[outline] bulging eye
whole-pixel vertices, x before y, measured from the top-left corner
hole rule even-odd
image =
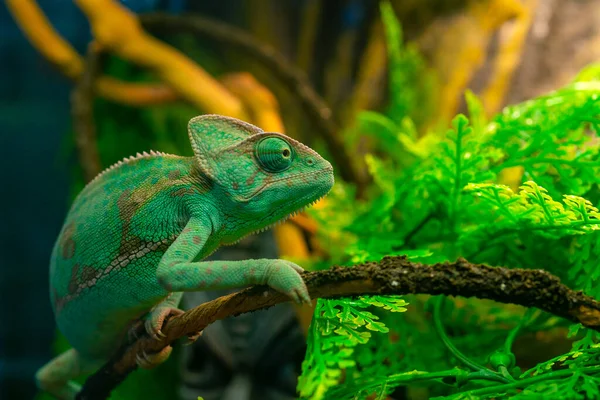
[[[256,156],[261,166],[266,170],[270,172],[280,172],[288,168],[292,164],[293,158],[293,151],[289,144],[284,139],[273,137],[262,139],[256,146]]]

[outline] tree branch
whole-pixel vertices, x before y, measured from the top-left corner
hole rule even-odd
[[[96,127],[93,114],[95,90],[94,84],[99,71],[99,64],[100,50],[93,41],[88,47],[88,51],[85,64],[81,78],[73,90],[71,96],[71,105],[73,125],[75,136],[75,141],[80,163],[83,169],[84,177],[86,183],[90,181],[101,172],[101,162],[97,146],[96,133]]]
[[[386,257],[378,262],[369,262],[351,267],[334,266],[330,270],[303,273],[312,298],[325,298],[374,294],[423,294],[474,297],[538,308],[600,332],[600,302],[578,291],[574,291],[563,285],[557,277],[543,270],[511,269],[470,263],[463,258],[451,263],[428,265],[412,262],[403,257]],[[212,300],[168,321],[162,331],[167,337],[160,342],[147,337],[143,337],[128,347],[124,345],[109,362],[87,380],[77,399],[82,400],[104,400],[136,367],[135,356],[143,351],[156,352],[179,338],[203,329],[215,321],[248,312],[264,309],[289,300],[283,295],[261,285]]]
[[[75,81],[79,79],[83,73],[84,61],[71,45],[54,29],[47,18],[34,0],[7,0],[6,5],[16,22],[30,42],[44,57],[54,65],[66,76]],[[127,82],[106,76],[99,76],[95,83],[99,96],[126,104],[138,106],[163,103],[172,101],[176,99],[176,94],[172,89],[161,83],[139,83]]]
[[[115,0],[75,0],[75,4],[81,9],[88,19],[96,42],[105,50],[135,64],[148,69],[171,87],[183,99],[197,107],[209,113],[217,113],[241,119],[246,119],[246,113],[240,101],[228,91],[214,78],[187,56],[173,47],[148,34],[142,27],[137,15]]]

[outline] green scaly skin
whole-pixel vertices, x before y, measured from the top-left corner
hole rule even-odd
[[[222,245],[232,244],[245,236],[282,220],[325,195],[334,183],[332,166],[309,147],[278,133],[266,133],[254,126],[235,119],[216,115],[206,115],[191,119],[188,129],[195,156],[189,158],[153,152],[129,158],[107,169],[83,189],[72,206],[53,250],[50,268],[51,299],[58,327],[73,347],[41,368],[36,375],[38,386],[60,399],[74,399],[80,388],[71,379],[95,371],[130,336],[142,328],[155,339],[163,335],[160,330],[165,319],[183,312],[177,308],[183,292],[238,287],[255,284],[266,284],[301,303],[310,301],[307,289],[299,273],[303,268],[285,260],[201,261]],[[159,353],[138,355],[138,365],[147,368],[157,365],[170,355],[171,346]]]

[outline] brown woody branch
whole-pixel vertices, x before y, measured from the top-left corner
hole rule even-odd
[[[351,267],[334,266],[329,270],[305,273],[304,278],[312,298],[325,298],[374,294],[422,294],[473,297],[538,308],[600,332],[600,303],[579,291],[574,291],[563,285],[557,277],[543,270],[513,269],[474,264],[462,259],[449,263],[426,265],[410,261],[405,257],[386,257],[378,262],[369,262]],[[136,368],[135,355],[144,351],[151,353],[159,351],[167,344],[187,335],[202,330],[215,321],[248,312],[264,309],[288,300],[285,296],[264,286],[251,288],[207,302],[169,321],[162,330],[166,337],[163,341],[156,341],[146,336],[131,345],[122,347],[109,362],[87,380],[77,399],[82,400],[103,400]]]
[[[96,133],[93,110],[95,91],[94,83],[99,73],[99,59],[102,53],[93,41],[89,46],[82,75],[80,79],[71,94],[71,105],[73,125],[75,133],[75,142],[80,163],[83,169],[84,179],[86,183],[90,181],[101,172],[101,162],[97,146]]]

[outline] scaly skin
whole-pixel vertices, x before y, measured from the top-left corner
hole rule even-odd
[[[303,268],[285,260],[201,261],[221,245],[234,243],[246,235],[269,226],[322,197],[331,189],[334,181],[331,165],[311,149],[281,134],[264,132],[255,126],[227,117],[207,115],[191,119],[188,130],[195,156],[188,158],[154,152],[129,158],[103,172],[84,188],[73,204],[52,253],[50,269],[51,298],[58,326],[73,348],[52,360],[37,373],[38,386],[61,399],[74,399],[80,387],[70,380],[93,370],[106,361],[127,337],[145,331],[156,339],[162,335],[161,327],[167,317],[181,313],[177,308],[183,291],[207,290],[265,284],[288,295],[296,302],[310,302],[307,289],[299,273]],[[158,354],[143,354],[138,357],[139,366],[149,368],[165,360],[171,351],[169,347]]]

